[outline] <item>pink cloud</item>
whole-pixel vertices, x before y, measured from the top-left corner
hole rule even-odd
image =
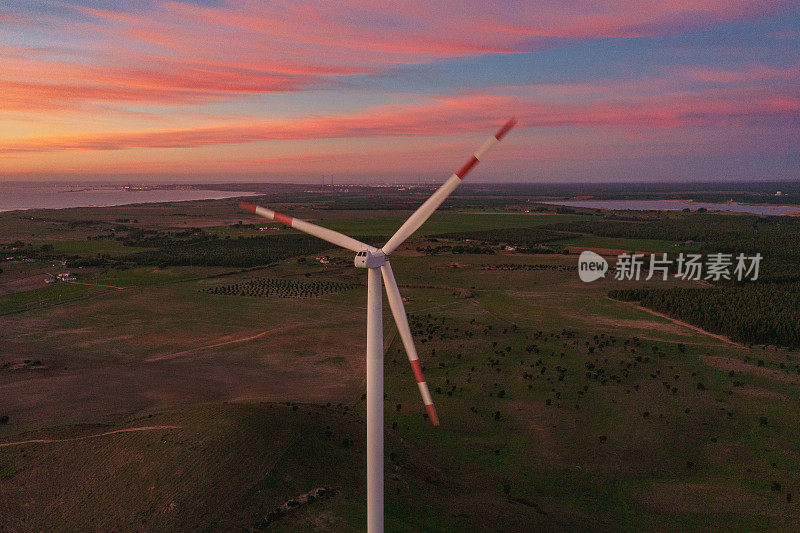
[[[521,139],[537,137],[536,154],[512,140],[509,156],[519,160],[570,157],[570,150],[558,144],[566,130],[592,145],[574,158],[602,158],[617,149],[607,137],[622,138],[631,145],[662,136],[677,139],[677,132],[707,130],[690,144],[712,150],[704,139],[734,136],[758,124],[793,125],[800,119],[800,102],[790,83],[798,71],[752,64],[737,68],[684,67],[630,79],[611,79],[484,89],[484,93],[424,98],[418,94],[381,94],[382,100],[414,103],[366,107],[353,112],[299,113],[281,119],[296,107],[255,109],[255,101],[281,106],[290,99],[249,99],[246,105],[234,105],[245,96],[273,93],[291,93],[350,82],[346,76],[381,73],[398,65],[433,63],[453,58],[526,52],[550,47],[566,39],[625,38],[667,34],[776,13],[787,2],[746,0],[723,2],[700,0],[645,2],[629,0],[582,3],[559,0],[513,3],[498,0],[416,3],[377,3],[367,0],[298,3],[283,1],[230,0],[213,7],[179,2],[156,2],[123,12],[57,4],[62,13],[32,17],[23,10],[0,12],[0,29],[23,27],[32,34],[44,34],[58,46],[24,47],[24,39],[0,42],[0,102],[0,159],[5,172],[12,168],[57,168],[153,171],[220,168],[224,170],[322,169],[331,157],[347,168],[371,168],[386,157],[412,168],[421,168],[416,161],[441,161],[433,152],[407,149],[415,136],[469,150],[457,136],[485,133],[511,115],[520,118]],[[228,151],[201,147],[240,145],[265,141],[297,141],[313,148],[308,156],[258,156],[264,145],[231,146]],[[372,140],[318,144],[355,147],[321,152],[315,140],[347,138]],[[360,152],[356,147],[372,142],[382,147],[398,138],[398,147]],[[217,164],[212,151],[234,158]],[[676,143],[675,153],[688,153],[689,145]],[[203,116],[195,105],[207,105]],[[142,111],[137,105],[157,106]],[[541,136],[534,129],[549,129]]]
[[[722,125],[732,127],[766,121],[792,122],[800,119],[800,97],[750,89],[746,90],[713,90],[697,93],[682,93],[652,98],[630,98],[620,101],[598,101],[585,104],[564,104],[533,103],[518,97],[498,95],[465,95],[439,98],[422,104],[370,108],[357,114],[315,116],[276,120],[263,120],[252,123],[226,123],[188,129],[155,130],[86,135],[49,136],[33,138],[7,139],[0,141],[0,152],[33,152],[67,150],[117,150],[133,148],[180,148],[277,140],[289,141],[313,139],[467,134],[478,131],[488,131],[500,120],[509,116],[518,116],[521,128],[582,127],[674,128],[685,126]]]
[[[0,89],[14,94],[8,105],[20,110],[59,109],[91,103],[180,105],[235,97],[240,95],[299,91],[330,82],[330,77],[377,72],[398,64],[422,64],[449,58],[498,53],[515,53],[550,46],[554,40],[654,35],[726,21],[769,14],[781,8],[787,2],[767,0],[633,2],[629,0],[576,5],[554,0],[515,4],[488,1],[377,4],[359,0],[303,3],[232,0],[213,7],[179,2],[154,3],[128,12],[64,5],[65,14],[28,17],[24,23],[32,31],[92,36],[78,54],[36,53],[34,59],[29,48],[4,54],[5,63],[0,75]],[[25,19],[25,13],[4,12],[6,19]]]
[[[0,73],[0,91],[4,96],[4,110],[62,109],[85,102],[106,103],[142,103],[174,106],[220,99],[245,94],[258,94],[295,91],[305,88],[310,82],[309,77],[271,73],[243,63],[214,65],[209,63],[195,63],[163,59],[152,59],[147,66],[106,66],[45,60],[41,58],[25,56],[25,50],[8,47],[10,60]]]

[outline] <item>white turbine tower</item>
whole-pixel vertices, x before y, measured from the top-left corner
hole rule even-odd
[[[384,466],[383,439],[384,433],[383,410],[383,345],[381,276],[385,284],[388,302],[413,371],[428,414],[433,424],[439,424],[434,406],[420,366],[401,296],[389,262],[389,255],[417,230],[458,186],[475,164],[479,162],[491,147],[503,138],[517,122],[512,118],[480,147],[466,164],[449,178],[435,193],[416,210],[382,248],[378,249],[338,232],[301,220],[287,216],[266,208],[243,202],[239,206],[259,215],[285,224],[291,227],[357,253],[354,260],[356,267],[368,269],[367,328],[367,471],[368,533],[379,533],[383,531],[383,510]]]

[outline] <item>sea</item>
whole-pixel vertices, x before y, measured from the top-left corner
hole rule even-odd
[[[9,182],[0,184],[0,212],[35,209],[56,209],[78,207],[98,207],[145,203],[173,202],[180,201],[220,199],[255,195],[255,192],[230,191],[205,188],[201,185],[143,185],[98,184],[32,183]]]

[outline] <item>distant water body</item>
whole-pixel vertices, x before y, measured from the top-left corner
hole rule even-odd
[[[95,185],[11,183],[0,183],[0,212],[6,211],[36,209],[55,209],[79,207],[98,207],[145,203],[171,202],[197,200],[221,199],[234,197],[255,195],[257,193],[233,191],[226,191],[188,187],[153,186],[145,189],[122,189],[120,185]]]
[[[740,213],[748,213],[760,215],[783,215],[800,213],[800,206],[794,205],[777,205],[725,203],[714,203],[692,202],[684,200],[589,200],[585,201],[553,201],[544,203],[574,207],[595,208],[613,210],[682,210],[687,208],[693,211],[703,207],[709,211],[724,211]]]

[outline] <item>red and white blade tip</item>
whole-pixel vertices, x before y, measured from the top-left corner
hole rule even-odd
[[[246,202],[241,202],[239,203],[239,207],[241,208],[255,213],[257,209],[257,206],[253,204]]]
[[[414,356],[415,358],[410,360],[411,365],[421,394],[430,419],[434,426],[438,426],[439,422],[427,384],[423,374],[419,360]]]
[[[518,122],[516,118],[511,118],[502,126],[494,136],[498,141],[502,139]]]
[[[439,426],[439,421],[434,407],[433,404],[429,404],[431,405],[426,405],[426,409],[431,420],[434,426]]]

